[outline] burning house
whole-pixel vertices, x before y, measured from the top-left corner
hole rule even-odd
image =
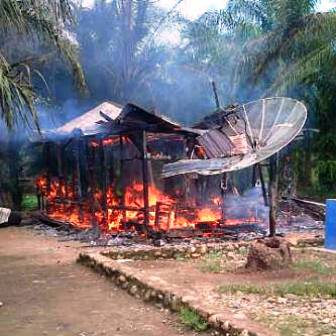
[[[218,111],[191,128],[184,127],[163,117],[132,104],[123,107],[110,102],[106,102],[57,129],[47,133],[38,143],[43,147],[44,169],[36,182],[40,211],[50,219],[64,222],[81,229],[96,227],[106,233],[135,232],[142,234],[161,232],[173,234],[223,234],[227,226],[261,223],[264,217],[250,199],[242,202],[240,208],[231,206],[237,194],[234,186],[228,178],[227,173],[255,165],[259,168],[260,189],[266,203],[268,198],[267,189],[259,163],[268,158],[285,146],[299,133],[306,119],[306,109],[302,103],[286,98],[273,98]]]

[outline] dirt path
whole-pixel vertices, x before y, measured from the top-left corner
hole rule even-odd
[[[4,303],[0,308],[0,336],[38,336],[42,335],[61,336],[98,336],[102,335],[115,336],[152,336],[195,335],[191,332],[184,330],[174,318],[168,313],[160,311],[154,307],[142,303],[115,287],[105,279],[101,278],[87,269],[75,263],[80,245],[73,242],[69,243],[61,243],[54,239],[37,236],[32,232],[22,228],[8,228],[0,230],[0,302]]]

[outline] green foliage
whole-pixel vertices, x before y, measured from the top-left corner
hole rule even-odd
[[[333,183],[335,182],[336,174],[336,160],[318,160],[315,169],[317,175],[320,181],[323,181],[324,184]]]
[[[336,274],[336,269],[335,269],[324,263],[319,260],[301,260],[293,263],[292,268],[293,266],[293,269],[299,272],[305,271],[312,272],[323,275],[331,275]]]
[[[255,294],[264,295],[268,292],[267,291],[266,287],[260,287],[256,285],[250,284],[226,284],[228,285],[224,285],[220,286],[219,291],[222,293],[230,293],[234,294],[235,293],[240,292],[248,294]]]
[[[22,200],[21,209],[24,211],[30,211],[37,210],[38,206],[38,201],[36,195],[24,195]]]
[[[66,35],[66,30],[73,22],[70,3],[66,1],[54,0],[50,1],[30,0],[26,1],[2,0],[0,4],[0,46],[0,91],[1,95],[0,106],[0,118],[6,123],[7,127],[11,128],[20,121],[27,125],[33,124],[38,127],[38,121],[34,103],[38,96],[33,79],[45,83],[44,78],[38,70],[38,64],[47,60],[56,52],[67,62],[73,73],[79,88],[84,89],[84,77],[77,59],[77,47]]]
[[[312,138],[310,146],[306,145],[295,153],[295,169],[298,179],[298,191],[310,195],[324,197],[335,194],[336,154],[336,115],[333,111],[336,103],[334,92],[336,88],[336,82],[333,75],[336,58],[334,38],[336,34],[336,11],[316,13],[317,0],[278,0],[270,1],[230,0],[226,9],[204,14],[199,20],[190,24],[186,36],[190,42],[184,52],[188,57],[189,65],[212,76],[218,83],[220,93],[224,95],[224,102],[244,101],[271,95],[288,95],[304,101],[308,107],[309,117],[308,127],[320,128],[320,133]]]
[[[290,294],[306,297],[327,297],[336,298],[336,283],[331,281],[324,281],[313,279],[305,281],[294,281],[276,284],[269,285],[261,287],[256,285],[250,284],[236,284],[224,285],[220,287],[219,291],[223,293],[235,293],[240,292],[248,294],[269,295],[284,296]]]
[[[130,101],[139,101],[143,105],[150,100],[154,90],[152,86],[161,74],[161,68],[165,61],[166,55],[164,46],[154,43],[154,37],[164,22],[166,16],[150,0],[141,0],[129,1],[114,0],[110,1],[95,1],[94,6],[89,9],[78,8],[76,12],[78,17],[78,24],[76,28],[77,37],[81,47],[81,59],[86,73],[89,86],[94,95],[94,99],[110,99],[122,103]]]
[[[195,311],[188,308],[182,308],[180,312],[180,318],[182,323],[191,329],[200,332],[206,331],[208,328],[208,323]]]

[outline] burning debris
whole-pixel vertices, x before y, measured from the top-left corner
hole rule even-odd
[[[239,169],[256,163],[271,155],[290,141],[300,129],[305,119],[305,111],[299,102],[282,98],[276,101],[268,100],[260,106],[260,112],[254,105],[237,107],[228,111],[221,111],[207,118],[193,128],[185,128],[163,117],[151,113],[131,104],[126,105],[123,109],[111,103],[105,103],[47,135],[42,142],[46,170],[36,181],[40,209],[48,218],[67,223],[81,230],[96,228],[106,234],[118,234],[122,232],[135,232],[140,235],[159,237],[161,232],[170,237],[209,236],[222,236],[235,227],[259,226],[264,233],[268,222],[268,208],[264,203],[267,197],[261,167],[259,173],[260,181],[257,188],[257,194],[241,196],[226,175],[226,171]],[[168,162],[177,159],[176,165],[194,166],[191,170],[171,174],[167,172]],[[271,105],[278,108],[276,116],[270,121],[265,110]],[[292,108],[286,121],[281,117],[288,103]],[[213,160],[226,163],[219,170]],[[273,133],[277,134],[279,145],[272,142]],[[197,174],[213,175],[214,171],[222,175],[206,177]],[[205,169],[204,164],[216,168]],[[162,167],[165,178],[160,178]],[[302,114],[296,123],[298,112]],[[255,115],[259,116],[259,127]],[[254,137],[257,130],[259,138]]]

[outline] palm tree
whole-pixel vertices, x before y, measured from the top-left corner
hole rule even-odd
[[[265,80],[263,87],[264,95],[285,93],[302,84],[314,83],[323,64],[328,63],[336,57],[334,46],[336,31],[336,12],[315,13],[316,0],[275,0],[271,1],[261,0],[257,1],[243,0],[230,0],[227,11],[232,15],[239,18],[245,23],[256,25],[260,30],[260,34],[243,45],[240,61],[236,70],[239,74],[245,74],[241,78],[252,85],[256,85],[258,81]]]
[[[232,89],[231,99],[243,99],[272,94],[283,94],[294,86],[298,88],[301,84],[314,83],[323,64],[335,59],[334,41],[336,34],[336,12],[320,13],[315,12],[317,0],[256,0],[229,0],[227,7],[223,10],[215,12],[207,13],[191,26],[189,32],[193,36],[190,40],[193,51],[197,50],[201,53],[198,62],[204,64],[204,60],[219,73],[228,74],[225,80],[229,82],[228,86]]]
[[[0,95],[0,117],[9,129],[21,121],[27,126],[34,125],[38,127],[38,121],[34,105],[38,97],[36,83],[38,79],[45,81],[37,69],[37,65],[47,61],[57,53],[65,60],[72,71],[78,88],[83,89],[85,85],[83,73],[77,58],[77,47],[67,30],[73,23],[71,3],[66,0],[28,0],[24,1],[10,0],[0,0]]]
[[[153,37],[162,20],[163,13],[155,6],[151,0],[120,0],[102,1],[97,0],[92,8],[87,9],[79,8],[78,13],[78,25],[77,32],[78,40],[81,46],[81,57],[90,90],[95,93],[95,99],[112,99],[121,103],[134,100],[144,104],[143,98],[151,96],[151,90],[148,79],[158,72],[158,66],[165,55],[163,47],[159,47],[154,41]]]

